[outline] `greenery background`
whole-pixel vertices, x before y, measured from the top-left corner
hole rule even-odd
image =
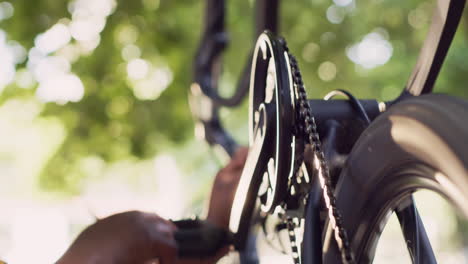
[[[80,160],[89,155],[94,155],[106,163],[124,159],[143,159],[151,157],[159,152],[177,148],[193,139],[193,124],[187,102],[187,92],[191,79],[192,58],[200,33],[203,7],[201,1],[176,1],[144,0],[140,1],[120,1],[115,5],[100,35],[100,42],[96,49],[72,62],[72,71],[78,75],[85,87],[85,95],[79,102],[62,105],[39,102],[41,108],[38,118],[56,118],[65,129],[64,139],[47,161],[38,180],[41,187],[46,190],[73,193],[79,192],[81,181],[90,175],[80,170]],[[350,8],[343,8],[346,15],[342,23],[334,24],[327,20],[326,11],[334,2],[326,0],[294,1],[283,5],[281,12],[281,33],[288,41],[292,51],[298,56],[311,97],[317,98],[334,88],[348,89],[360,97],[375,98],[387,100],[395,97],[404,85],[414,64],[432,13],[431,5],[424,1],[359,1]],[[13,1],[14,15],[0,24],[8,39],[16,41],[29,51],[34,45],[35,37],[46,31],[58,22],[69,23],[69,1],[26,1]],[[226,56],[222,83],[225,92],[229,94],[246,59],[246,55],[254,42],[252,30],[253,1],[228,1],[228,29],[230,33],[231,43]],[[139,48],[142,58],[158,65],[168,66],[173,75],[172,84],[155,100],[141,100],[135,97],[125,71],[125,60],[122,56],[122,48],[132,43]],[[356,65],[346,56],[345,49],[376,28],[386,29],[394,50],[390,61],[384,65],[368,70]],[[436,91],[466,96],[463,85],[468,67],[467,54],[464,50],[467,32],[463,24],[468,23],[465,17],[436,86]],[[35,99],[35,85],[27,89],[21,89],[13,81],[1,93],[0,98],[2,105],[16,99]],[[317,70],[324,61],[332,62],[336,66],[337,76],[328,82],[318,78]],[[180,163],[193,163],[194,157],[188,153],[177,156]],[[419,21],[416,29],[409,21],[416,10]],[[16,65],[18,71],[25,69],[28,59]],[[247,117],[243,108],[244,115],[235,122],[242,122]],[[60,49],[54,53],[60,54]]]
[[[4,195],[50,199],[79,197],[96,182],[119,179],[136,190],[155,191],[151,178],[155,160],[162,155],[169,156],[175,163],[184,184],[188,186],[186,211],[199,213],[208,192],[211,179],[222,164],[205,144],[194,139],[193,122],[188,105],[187,95],[191,80],[192,59],[200,36],[201,22],[204,16],[203,1],[185,0],[181,1],[155,0],[116,1],[112,0],[90,1],[85,0],[67,1],[42,0],[38,1],[14,0],[0,3],[0,32],[5,33],[4,43],[17,48],[14,78],[0,85],[0,191]],[[359,97],[389,100],[396,97],[404,86],[414,64],[429,24],[433,5],[429,1],[403,0],[364,0],[360,1],[300,0],[294,1],[282,1],[280,32],[288,41],[291,51],[297,55],[310,96],[318,99],[334,88],[347,89]],[[85,94],[75,102],[46,102],[38,95],[40,80],[30,64],[37,49],[39,36],[59,23],[70,28],[74,21],[90,15],[75,13],[79,5],[92,13],[93,8],[99,11],[104,24],[91,39],[84,40],[72,33],[69,40],[41,57],[65,57],[71,72],[81,79]],[[221,79],[223,94],[230,94],[254,42],[253,29],[253,0],[245,1],[228,1],[227,26],[231,41],[224,58],[225,62]],[[436,91],[468,98],[465,87],[468,76],[467,30],[468,18],[465,14],[436,85]],[[383,65],[367,68],[352,61],[347,54],[347,50],[371,32],[378,32],[391,46],[391,57]],[[247,109],[245,103],[236,110],[223,109],[221,116],[240,142],[246,143],[246,129]],[[129,64],[136,61],[150,67],[149,73],[134,79],[129,72]],[[0,57],[0,67],[4,67],[7,62]]]

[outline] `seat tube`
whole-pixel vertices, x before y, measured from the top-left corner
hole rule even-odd
[[[278,18],[279,0],[257,0],[255,10],[255,21],[256,23],[255,40],[263,31],[268,30],[274,33],[278,33]]]

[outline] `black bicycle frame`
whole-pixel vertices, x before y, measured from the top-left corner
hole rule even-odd
[[[206,14],[204,24],[203,34],[195,57],[194,70],[194,84],[199,87],[204,97],[210,98],[212,104],[203,106],[209,108],[202,111],[206,112],[210,112],[209,118],[205,118],[200,115],[196,117],[203,127],[205,140],[212,145],[218,145],[222,147],[230,157],[233,155],[238,147],[236,143],[223,127],[219,118],[218,111],[221,106],[230,107],[237,106],[242,100],[248,92],[250,79],[251,55],[247,61],[243,73],[238,83],[235,93],[229,98],[224,98],[218,94],[218,80],[220,72],[221,59],[221,55],[229,42],[227,33],[225,28],[226,5],[224,0],[206,0]],[[269,30],[273,32],[277,32],[277,28],[278,0],[257,0],[255,9],[256,27],[254,39],[265,30]]]

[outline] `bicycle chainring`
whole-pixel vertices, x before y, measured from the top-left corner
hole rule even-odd
[[[286,201],[293,195],[294,186],[298,186],[299,172],[303,162],[303,156],[306,143],[311,145],[314,153],[314,162],[323,192],[323,196],[329,217],[329,221],[333,229],[338,246],[342,256],[343,263],[354,263],[354,258],[345,230],[342,225],[341,215],[336,205],[327,163],[321,146],[321,142],[308,100],[297,61],[294,56],[290,54],[285,40],[275,37],[271,32],[264,32],[259,37],[256,44],[252,62],[249,102],[249,153],[235,196],[230,219],[230,230],[235,233],[235,245],[237,249],[243,249],[256,211],[258,199],[260,203],[260,209],[265,213],[274,213],[275,209],[280,205],[283,212],[288,209]],[[298,261],[297,256],[294,261]]]
[[[264,154],[269,156],[258,193],[262,211],[272,213],[275,209],[284,199],[287,194],[288,188],[288,180],[293,174],[295,155],[295,136],[292,130],[294,126],[296,106],[295,94],[292,92],[293,84],[289,62],[288,55],[281,42],[269,32],[265,32],[258,39],[253,59],[250,88],[249,107],[249,127],[250,143],[252,146],[255,133],[255,129],[258,125],[259,120],[258,115],[258,109],[261,104],[270,105],[274,110],[275,117],[272,126],[274,130],[266,140],[269,145],[269,152]]]
[[[250,85],[249,106],[249,154],[236,193],[233,206],[231,211],[230,228],[236,234],[235,243],[237,248],[243,248],[258,201],[260,205],[260,210],[266,213],[273,213],[276,207],[284,201],[288,193],[288,183],[294,172],[296,137],[293,130],[296,119],[296,107],[297,97],[293,90],[293,82],[288,55],[280,41],[269,32],[261,34],[256,44],[252,62],[252,69]]]

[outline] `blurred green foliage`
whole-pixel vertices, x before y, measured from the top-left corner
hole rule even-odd
[[[72,62],[71,71],[81,79],[85,88],[84,97],[78,102],[72,102],[62,105],[52,102],[44,103],[40,116],[58,118],[66,130],[66,137],[42,169],[39,182],[44,189],[72,193],[80,191],[80,179],[89,177],[87,171],[82,169],[82,158],[95,155],[107,163],[124,159],[136,160],[150,158],[159,152],[179,148],[176,158],[185,163],[185,169],[190,170],[203,161],[207,149],[193,151],[193,125],[187,100],[187,94],[191,79],[192,60],[200,34],[202,18],[209,14],[204,14],[203,1],[136,0],[132,1],[118,1],[114,11],[108,17],[100,36],[100,41],[96,49]],[[281,16],[281,33],[288,41],[291,51],[298,57],[310,96],[317,98],[336,88],[347,89],[359,97],[374,98],[389,100],[396,97],[404,86],[415,62],[432,14],[431,4],[421,0],[360,0],[347,7],[335,6],[338,23],[331,23],[326,16],[334,2],[330,0],[303,0],[299,1],[282,1]],[[36,1],[16,0],[10,2],[14,8],[14,14],[11,18],[0,21],[0,28],[5,31],[9,40],[15,40],[29,50],[33,47],[35,38],[62,19],[71,19],[69,1],[40,0]],[[227,23],[231,41],[224,58],[225,63],[221,80],[223,93],[230,94],[255,40],[253,33],[254,0],[246,1],[228,1],[228,12]],[[141,100],[134,93],[127,74],[123,50],[129,44],[136,45],[140,51],[140,57],[156,65],[167,67],[172,72],[173,80],[157,99]],[[468,20],[465,16],[438,81],[436,91],[453,94],[467,98],[464,87],[467,80],[468,60],[466,40]],[[368,70],[354,63],[346,54],[346,50],[366,35],[376,30],[384,35],[393,47],[391,59],[385,64]],[[245,139],[246,104],[234,113],[229,111],[223,112],[223,116],[238,138]],[[37,84],[31,89],[21,89],[16,82],[11,82],[0,95],[0,105],[17,98],[35,98]],[[19,71],[26,68],[27,60],[16,66]],[[325,72],[326,81],[318,75],[321,67]]]

